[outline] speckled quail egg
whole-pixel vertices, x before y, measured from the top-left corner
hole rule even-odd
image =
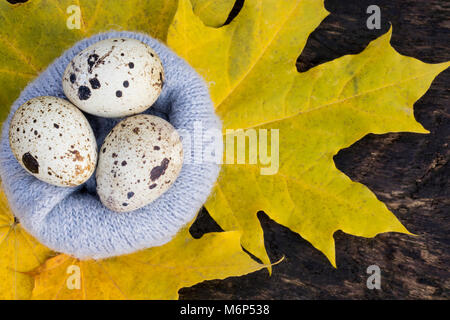
[[[9,140],[13,154],[25,170],[39,179],[50,184],[63,187],[80,185],[88,179],[94,172],[97,158],[97,147],[94,134],[87,120],[81,111],[69,102],[60,98],[44,96],[31,99],[21,106],[14,114],[9,127]]]
[[[96,173],[97,191],[102,203],[111,210],[118,212],[125,212],[134,210],[144,206],[156,199],[169,189],[180,173],[183,162],[183,149],[179,134],[171,124],[163,119],[155,116],[140,114],[121,121],[108,134],[99,152],[99,160]]]
[[[75,56],[68,65],[63,76],[63,89],[65,94],[70,101],[85,112],[102,117],[122,117],[139,113],[151,107],[160,95],[164,81],[164,70],[160,59],[154,50],[145,44],[137,40],[128,38],[115,38],[100,41],[88,47]]]

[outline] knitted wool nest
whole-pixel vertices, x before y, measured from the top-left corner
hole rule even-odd
[[[222,147],[222,139],[209,139],[200,144],[195,144],[183,138],[185,158],[181,172],[177,179],[167,192],[153,202],[140,209],[125,213],[118,213],[111,211],[102,205],[96,193],[95,173],[85,184],[71,188],[66,188],[54,186],[41,181],[26,172],[13,156],[8,139],[8,129],[13,114],[25,101],[38,96],[53,96],[65,98],[62,87],[62,75],[68,63],[82,50],[98,41],[110,38],[122,37],[138,39],[153,48],[159,56],[165,70],[165,82],[161,95],[155,104],[144,113],[160,116],[166,119],[178,130],[194,134],[194,122],[200,123],[202,132],[209,130],[221,130],[221,123],[215,112],[206,84],[192,68],[162,43],[146,35],[129,32],[110,32],[93,36],[79,42],[57,59],[35,80],[27,86],[12,106],[10,113],[3,126],[0,150],[0,174],[4,190],[14,215],[20,220],[22,226],[42,243],[53,250],[72,255],[80,259],[92,258],[97,259],[126,254],[142,249],[161,245],[168,242],[181,228],[193,219],[209,195],[219,172],[220,166],[216,161],[187,161],[196,152],[204,155],[207,150],[215,150],[221,159]],[[99,149],[107,133],[122,119],[108,119],[85,114],[95,133]],[[190,150],[190,156],[185,150]]]

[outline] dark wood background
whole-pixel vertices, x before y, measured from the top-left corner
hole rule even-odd
[[[273,275],[269,276],[265,269],[246,276],[205,282],[180,290],[180,299],[450,299],[450,222],[450,120],[449,91],[450,70],[445,70],[433,83],[429,91],[415,105],[415,116],[432,134],[426,135],[405,133],[378,135],[370,134],[347,149],[341,151],[335,158],[336,166],[354,180],[362,183],[369,187],[416,237],[397,234],[383,234],[371,239],[358,238],[339,232],[335,234],[338,268],[334,269],[323,255],[298,235],[273,221],[261,211],[258,215],[264,230],[266,247],[272,262],[286,256],[283,262],[273,267]],[[311,36],[305,49],[298,61],[298,71],[305,71],[312,67],[345,55],[361,52],[369,42],[387,31],[391,23],[393,27],[392,45],[399,53],[430,63],[436,63],[450,60],[450,0],[391,0],[387,1],[369,0],[327,0],[326,7],[331,13]],[[190,231],[195,237],[220,229],[204,209]],[[368,30],[366,26],[366,8],[374,3],[381,8],[382,30]],[[381,290],[370,290],[366,288],[367,267],[373,263],[381,267]],[[238,12],[243,1],[238,1],[229,20]]]

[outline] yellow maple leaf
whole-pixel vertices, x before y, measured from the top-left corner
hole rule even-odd
[[[0,299],[26,299],[30,298],[34,283],[34,279],[26,273],[42,264],[51,254],[50,250],[42,245],[26,232],[14,218],[8,206],[7,200],[3,192],[0,192]]]
[[[234,5],[236,0],[219,0],[221,1],[213,0],[191,0],[192,7],[195,14],[201,18],[201,19],[207,26],[216,27],[222,26],[226,21]]]
[[[257,212],[262,210],[277,222],[298,233],[326,255],[335,267],[335,247],[333,235],[337,229],[357,236],[372,237],[383,232],[408,232],[382,202],[364,185],[352,181],[335,167],[333,157],[341,149],[349,146],[369,133],[408,132],[428,133],[414,118],[413,105],[427,90],[435,77],[450,64],[428,64],[399,54],[390,45],[391,31],[374,41],[361,54],[345,56],[302,73],[297,72],[295,64],[306,43],[308,36],[328,14],[321,0],[246,0],[240,13],[230,24],[220,28],[208,28],[193,12],[188,0],[180,0],[178,9],[168,35],[168,44],[190,63],[210,83],[210,90],[217,112],[223,121],[226,146],[235,138],[226,132],[230,129],[265,129],[269,131],[279,130],[279,143],[267,148],[275,155],[279,149],[279,167],[275,167],[274,174],[263,175],[261,169],[268,166],[260,160],[255,164],[234,164],[236,156],[227,150],[223,167],[215,189],[206,206],[210,214],[224,230],[239,230],[243,232],[242,245],[265,263],[270,263],[263,242],[263,231],[257,218]]]
[[[176,9],[177,0],[158,0],[142,1],[138,0],[116,1],[88,0],[33,0],[22,4],[12,5],[5,1],[0,1],[0,89],[0,122],[5,119],[11,105],[17,98],[22,89],[57,57],[77,41],[96,33],[112,30],[119,31],[123,30],[144,32],[158,39],[165,40],[168,27],[172,20]]]
[[[208,28],[194,14],[188,0],[180,0],[180,5],[169,35],[169,44],[198,70],[210,84],[212,97],[227,129],[280,129],[280,167],[275,175],[259,175],[262,165],[225,165],[215,191],[207,204],[208,210],[225,230],[238,230],[243,232],[242,244],[265,262],[270,262],[264,250],[262,230],[256,217],[256,211],[263,210],[278,222],[299,233],[328,256],[334,265],[334,244],[332,236],[337,229],[357,235],[370,237],[380,232],[393,231],[407,232],[381,202],[365,186],[353,182],[335,168],[332,158],[340,149],[348,146],[370,132],[379,133],[398,131],[426,132],[414,119],[412,108],[414,102],[425,93],[435,76],[449,64],[431,65],[399,55],[389,46],[390,33],[375,41],[360,55],[347,56],[300,74],[295,70],[295,61],[305,44],[308,36],[327,14],[320,0],[291,1],[247,0],[241,13],[230,25],[220,28]],[[33,298],[176,298],[178,289],[203,280],[245,274],[262,268],[239,249],[240,231],[209,234],[198,240],[193,239],[186,228],[171,242],[164,246],[121,257],[98,261],[79,261],[62,254],[50,259],[32,272],[24,273],[51,253],[35,242],[30,240],[39,253],[34,261],[32,251],[20,251],[16,236],[19,227],[10,215],[2,230],[14,230],[1,234],[5,246],[0,255],[0,280],[9,279],[0,291],[5,297],[27,298],[33,285],[29,275],[36,276]],[[80,6],[82,19],[80,30],[67,30],[67,7],[74,4],[70,1],[34,0],[23,5],[13,6],[0,2],[0,74],[2,117],[21,89],[57,56],[77,40],[96,32],[112,29],[143,31],[163,40],[174,9],[170,1],[128,2],[75,1]],[[80,269],[80,290],[69,286],[74,271]],[[209,16],[208,10],[198,14]]]
[[[193,285],[204,280],[217,279],[246,274],[257,270],[263,267],[241,250],[239,232],[229,232],[208,234],[199,239],[192,239],[186,227],[172,241],[164,246],[138,252],[134,254],[98,261],[80,261],[63,254],[45,260],[55,254],[40,244],[23,230],[8,209],[5,195],[0,192],[0,299],[25,299],[30,297],[44,299],[120,299],[124,298],[141,299],[177,299],[179,288]],[[142,31],[164,41],[168,26],[176,10],[176,0],[128,1],[78,1],[34,0],[23,4],[12,6],[4,1],[0,2],[0,73],[0,119],[4,119],[12,103],[26,84],[44,70],[50,62],[77,41],[92,34],[112,29],[121,30]],[[76,271],[77,266],[81,272],[81,290],[71,289],[67,284],[71,274],[66,271]],[[80,29],[67,29],[67,21],[74,12],[73,4],[80,9]]]
[[[239,232],[231,232],[209,233],[198,239],[191,238],[187,227],[178,233],[176,237],[167,244],[162,246],[144,250],[133,254],[97,261],[93,260],[81,261],[66,255],[62,254],[48,260],[34,271],[36,275],[35,285],[32,296],[33,299],[177,299],[179,288],[188,287],[205,280],[216,279],[222,279],[232,276],[238,276],[259,270],[264,267],[252,259],[241,249]]]

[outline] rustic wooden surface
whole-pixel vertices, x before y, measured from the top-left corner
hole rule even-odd
[[[396,234],[384,234],[372,239],[359,238],[339,232],[335,234],[338,268],[334,269],[323,255],[298,235],[274,222],[263,213],[258,214],[264,230],[266,247],[273,262],[285,255],[283,262],[273,267],[273,275],[269,277],[267,271],[263,270],[243,277],[205,282],[180,291],[180,299],[450,299],[450,222],[450,111],[449,98],[450,70],[446,70],[434,81],[429,91],[415,105],[415,116],[432,134],[426,135],[404,133],[367,136],[349,148],[340,152],[335,158],[336,165],[351,178],[368,186],[392,211],[415,236]],[[306,48],[299,58],[298,69],[304,71],[314,66],[347,54],[353,54],[362,51],[369,42],[387,31],[391,23],[393,27],[392,45],[401,53],[431,63],[450,61],[450,2],[443,0],[371,1],[361,0],[329,0],[325,4],[331,14],[310,37]],[[368,30],[366,26],[366,8],[372,4],[380,5],[382,17],[382,30]],[[220,230],[204,210],[190,231],[198,237],[205,232]],[[381,290],[370,290],[366,288],[367,266],[377,264],[381,269]]]

